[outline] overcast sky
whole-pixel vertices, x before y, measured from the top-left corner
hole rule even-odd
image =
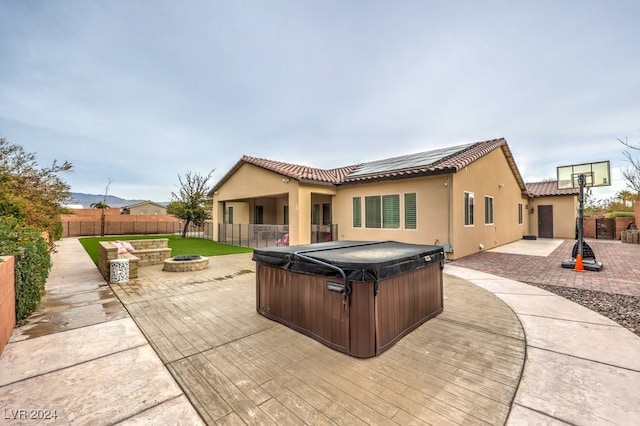
[[[205,175],[214,168],[213,185],[245,154],[326,169],[487,139],[506,138],[526,182],[555,177],[557,165],[608,160],[612,162],[613,187],[594,190],[596,197],[605,197],[625,188],[618,169],[625,166],[618,137],[640,142],[640,0],[564,1],[331,1],[248,1],[70,0],[46,1],[0,0],[0,136],[35,153],[43,167],[55,160],[73,162],[74,172],[63,176],[74,192],[103,193],[110,178],[109,194],[131,199],[168,200],[177,187],[178,175],[190,171]]]

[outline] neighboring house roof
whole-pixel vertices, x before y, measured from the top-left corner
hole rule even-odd
[[[142,202],[137,203],[130,205],[120,207],[124,209],[129,209],[142,206],[151,204],[152,205],[156,206],[163,209],[166,209],[166,206],[147,200]]]
[[[558,184],[557,180],[553,180],[555,181],[550,181],[527,183],[526,184],[527,189],[532,197],[537,198],[535,197],[554,196],[579,195],[579,188],[558,189]]]
[[[371,182],[432,175],[455,173],[496,149],[501,148],[522,191],[527,190],[505,138],[500,138],[439,149],[380,160],[333,169],[323,169],[248,156],[244,156],[234,166],[213,188],[210,193],[216,190],[245,163],[251,164],[296,180],[314,183],[334,185]]]

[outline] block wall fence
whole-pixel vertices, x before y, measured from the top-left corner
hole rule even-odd
[[[633,217],[619,217],[612,219],[615,228],[614,232],[613,240],[620,240],[622,232],[626,229],[628,225],[632,222],[638,224],[638,219]],[[596,217],[584,217],[583,227],[584,237],[596,239]]]
[[[5,347],[8,342],[16,323],[15,294],[15,262],[13,256],[0,256],[0,355],[2,354]]]
[[[170,215],[135,215],[121,214],[119,208],[105,209],[105,235],[124,235],[147,234],[173,234],[178,233],[181,229],[181,222],[177,217]],[[63,231],[62,237],[96,236],[101,234],[101,219],[102,213],[100,209],[75,209],[72,214],[65,214],[60,216]]]

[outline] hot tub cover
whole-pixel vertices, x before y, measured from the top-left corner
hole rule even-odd
[[[331,277],[342,278],[340,273],[334,269],[314,261],[318,261],[342,269],[348,281],[378,281],[423,267],[431,263],[444,261],[444,252],[441,246],[409,244],[391,241],[377,242],[333,241],[306,245],[271,247],[254,249],[253,260],[257,262],[297,272]]]

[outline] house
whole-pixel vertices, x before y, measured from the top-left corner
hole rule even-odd
[[[166,215],[167,211],[166,207],[160,204],[148,200],[143,202],[121,207],[121,214],[130,215]]]
[[[542,238],[551,238],[574,239],[576,234],[576,220],[578,205],[579,188],[574,188],[558,189],[558,182],[554,180],[549,181],[528,183],[525,184],[531,198],[529,204],[530,212],[530,234]]]
[[[449,259],[458,258],[517,240],[530,233],[532,201],[506,140],[501,138],[456,146],[332,169],[322,169],[247,156],[243,156],[210,191],[214,240],[235,243],[235,235],[240,234],[256,243],[279,244],[286,237],[290,244],[306,244],[327,239],[342,240],[392,240],[410,243],[443,245]],[[571,217],[556,219],[575,223],[575,211]],[[564,225],[555,228],[564,229]]]

